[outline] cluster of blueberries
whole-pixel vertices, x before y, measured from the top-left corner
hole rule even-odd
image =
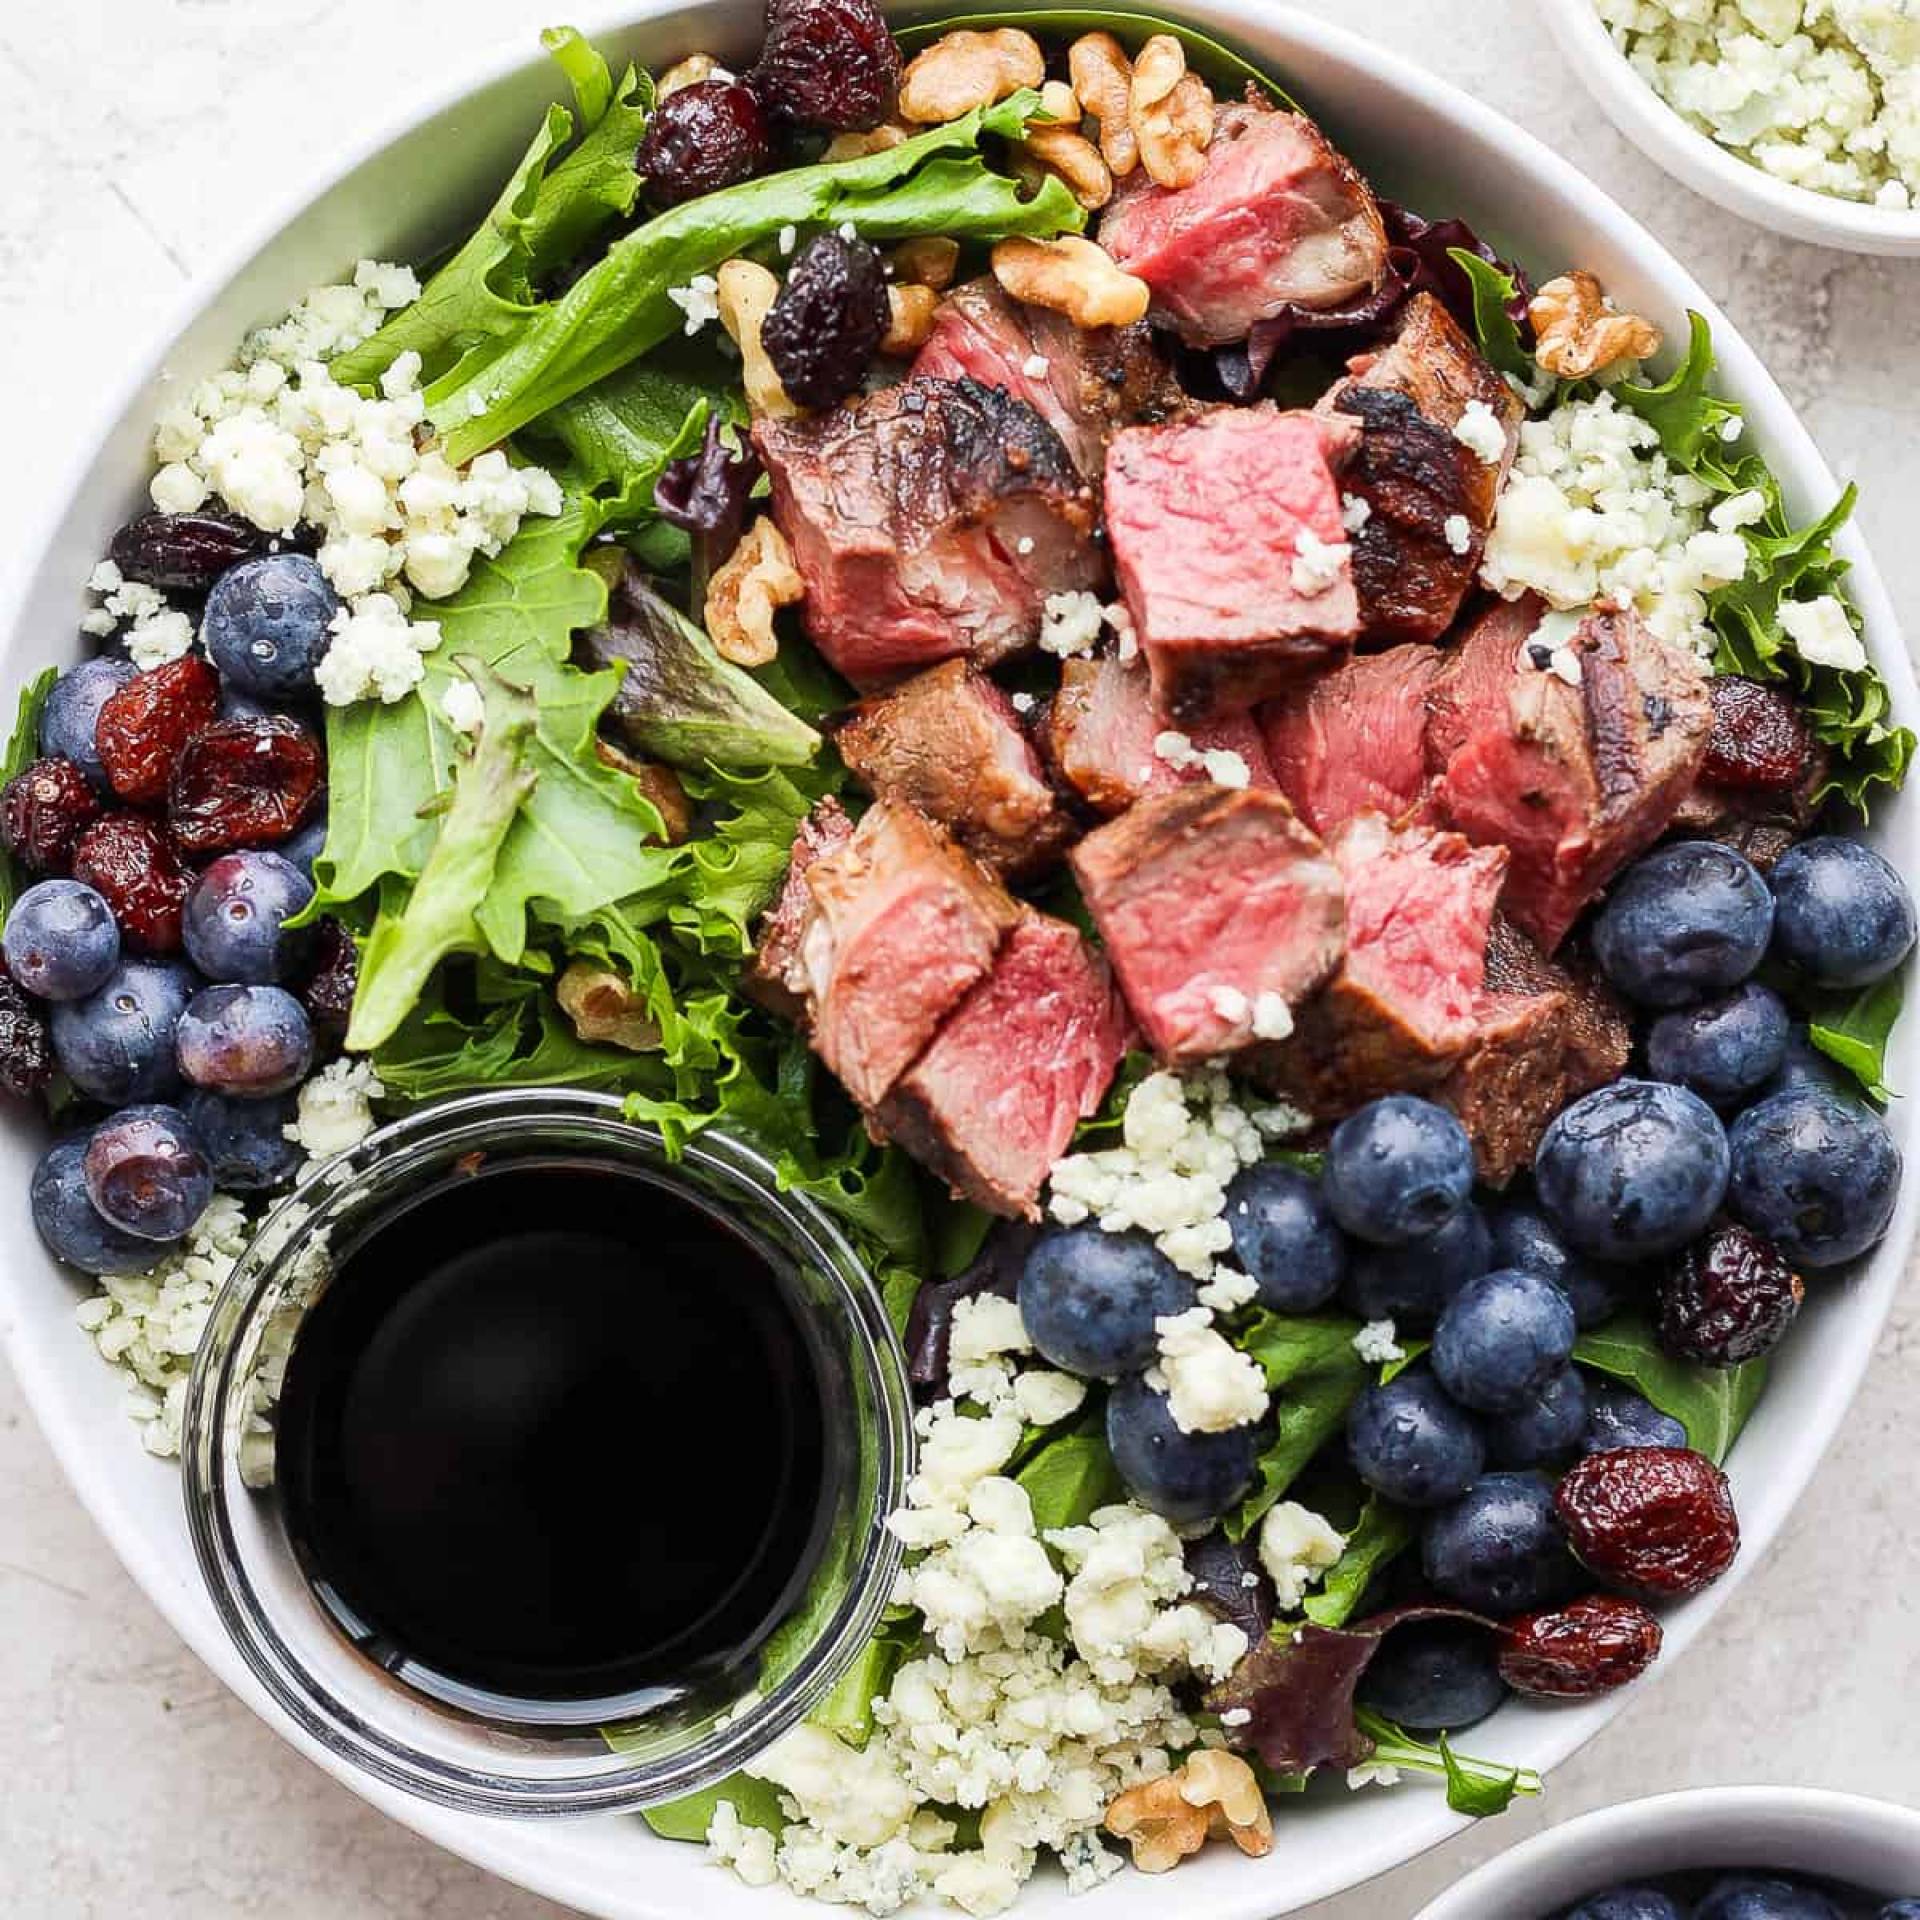
[[[1806,1881],[1785,1876],[1744,1872],[1716,1878],[1701,1897],[1693,1901],[1684,1893],[1642,1884],[1627,1884],[1605,1890],[1582,1901],[1565,1915],[1563,1920],[1843,1920],[1843,1913],[1857,1910],[1849,1903],[1844,1909],[1831,1894]],[[1920,1898],[1901,1898],[1871,1908],[1872,1920],[1920,1920]]]
[[[289,1179],[301,1155],[287,1136],[296,1089],[313,1065],[316,1041],[307,1010],[286,984],[307,960],[312,936],[288,925],[314,897],[312,866],[325,837],[324,809],[277,849],[224,853],[200,872],[181,915],[185,959],[141,953],[99,891],[73,878],[42,879],[19,895],[0,934],[0,949],[15,983],[47,1005],[54,1058],[78,1096],[113,1111],[88,1129],[57,1140],[39,1162],[30,1187],[35,1226],[56,1256],[92,1273],[126,1273],[147,1269],[189,1231],[216,1190],[256,1192]],[[221,677],[223,709],[249,716],[308,703],[337,602],[312,558],[289,552],[243,561],[220,576],[208,599],[201,637]],[[101,707],[130,674],[126,663],[103,655],[63,673],[41,710],[40,752],[70,759],[102,793],[108,786],[94,739]]]

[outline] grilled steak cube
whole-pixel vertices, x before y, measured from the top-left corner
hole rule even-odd
[[[1343,895],[1339,869],[1278,794],[1200,785],[1147,799],[1081,841],[1070,861],[1135,1019],[1158,1056],[1170,1063],[1210,1058],[1246,1047],[1263,1031],[1285,1030],[1289,1010],[1330,976],[1342,952]]]
[[[798,969],[804,980],[816,1051],[857,1102],[874,1110],[932,1039],[945,1017],[990,971],[1020,911],[1003,889],[947,836],[908,807],[881,802],[871,808],[845,843],[815,857],[803,874],[809,905],[798,944]]]
[[[1129,613],[1149,663],[1157,702],[1180,726],[1244,710],[1346,655],[1359,626],[1358,608],[1336,474],[1360,436],[1357,427],[1322,416],[1261,406],[1217,411],[1166,427],[1125,429],[1109,445],[1106,472],[1107,529]]]
[[[1161,189],[1139,170],[1117,190],[1100,223],[1099,241],[1123,269],[1146,281],[1153,292],[1155,317],[1176,329],[1191,346],[1217,346],[1245,339],[1255,324],[1296,306],[1322,312],[1359,299],[1379,288],[1387,268],[1388,241],[1381,214],[1365,182],[1308,118],[1251,103],[1225,105],[1217,111],[1204,173],[1185,189]]]
[[[1419,825],[1396,826],[1380,813],[1362,812],[1337,829],[1326,842],[1346,892],[1346,954],[1328,988],[1302,1011],[1292,1038],[1264,1052],[1255,1071],[1263,1081],[1315,1118],[1334,1119],[1385,1093],[1428,1088],[1444,1077],[1473,1045],[1481,1023],[1487,935],[1507,863],[1501,850],[1474,847],[1464,836]]]
[[[771,478],[773,511],[806,584],[806,629],[829,663],[864,691],[928,666],[961,655],[987,666],[1029,646],[1038,636],[1047,595],[1099,586],[1105,570],[1093,537],[1094,502],[1055,431],[1025,402],[971,380],[916,379],[806,419],[757,421],[752,437]]]
[[[1122,425],[1162,422],[1190,406],[1144,324],[1121,328],[1079,329],[1066,315],[1012,299],[990,276],[959,286],[939,305],[930,335],[913,364],[912,375],[952,380],[968,379],[1006,392],[1034,409],[1057,433],[1080,474],[1096,486],[1101,478],[1107,437]]]
[[[1123,813],[1141,798],[1212,778],[1203,762],[1178,753],[1170,760],[1156,746],[1172,725],[1156,708],[1145,663],[1104,656],[1069,658],[1064,664],[1060,686],[1048,709],[1044,738],[1055,773],[1095,810],[1109,816]],[[1238,755],[1247,766],[1250,786],[1270,789],[1275,783],[1260,731],[1247,717],[1237,716],[1194,726],[1186,736],[1194,756],[1220,750]]]
[[[1127,1045],[1128,1024],[1105,963],[1068,923],[1028,911],[1009,936],[992,971],[948,1016],[935,1039],[895,1086],[876,1116],[887,1133],[967,1199],[994,1213],[1038,1219],[1037,1196],[1054,1162],[1064,1153],[1080,1120],[1096,1112]]]
[[[813,907],[805,876],[814,861],[846,844],[854,835],[854,824],[837,800],[829,796],[820,800],[801,824],[793,845],[788,870],[779,894],[760,922],[756,955],[743,975],[743,991],[758,1004],[794,1025],[805,1026],[808,1021],[806,977],[800,965],[800,941]]]
[[[1342,480],[1344,492],[1366,502],[1367,515],[1353,536],[1353,564],[1364,632],[1372,639],[1435,640],[1448,630],[1476,576],[1506,469],[1516,448],[1524,406],[1436,299],[1423,293],[1409,303],[1392,345],[1364,362],[1322,402],[1324,410],[1359,421],[1363,430],[1358,451]],[[1484,405],[1506,432],[1502,459],[1490,463],[1455,437],[1455,428],[1473,403]]]
[[[1501,906],[1549,955],[1591,898],[1623,864],[1664,832],[1699,775],[1712,719],[1705,677],[1693,655],[1658,638],[1632,612],[1598,611],[1586,619],[1564,646],[1579,684],[1567,684],[1546,646],[1533,638],[1542,611],[1537,601],[1527,600],[1489,610],[1456,648],[1430,693],[1429,763],[1437,775],[1432,796],[1440,817],[1480,844],[1507,846],[1512,858]]]
[[[831,726],[835,743],[848,768],[872,796],[909,805],[944,826],[967,850],[1004,877],[1031,874],[1051,864],[1076,835],[1007,696],[989,678],[960,661],[950,661],[858,703]]]
[[[1290,694],[1263,706],[1256,712],[1276,782],[1308,825],[1325,837],[1366,809],[1396,819],[1419,806],[1426,788],[1426,696],[1442,665],[1442,656],[1428,645],[1403,645],[1378,654],[1358,655]]]

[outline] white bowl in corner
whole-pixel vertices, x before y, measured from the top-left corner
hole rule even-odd
[[[1550,30],[1567,60],[1614,124],[1659,167],[1727,211],[1793,239],[1858,253],[1894,257],[1920,256],[1920,209],[1897,211],[1839,198],[1777,179],[1714,140],[1673,109],[1633,67],[1614,42],[1592,0],[1536,0]]]
[[[226,365],[244,333],[364,257],[430,258],[484,212],[559,85],[534,43],[535,11],[525,39],[442,81],[409,117],[344,145],[332,174],[291,197],[250,247],[197,288],[174,328],[129,353],[123,378],[32,549],[30,583],[0,635],[0,688],[76,655],[82,585],[117,525],[142,505],[151,421],[179,386]],[[72,1323],[80,1286],[41,1251],[23,1203],[38,1130],[0,1115],[0,1190],[15,1197],[0,1219],[0,1321],[14,1368],[74,1487],[137,1580],[206,1663],[314,1760],[399,1820],[491,1870],[577,1909],[622,1920],[767,1920],[799,1912],[785,1895],[754,1892],[709,1866],[699,1848],[655,1840],[633,1816],[514,1824],[445,1811],[373,1784],[293,1730],[267,1704],[225,1639],[193,1564],[175,1468],[147,1457],[121,1410],[121,1386]],[[1690,274],[1597,186],[1497,112],[1381,47],[1263,0],[1193,0],[1161,8],[1242,45],[1281,76],[1389,193],[1435,213],[1458,214],[1544,272],[1578,264],[1681,339],[1689,306],[1713,323],[1725,389],[1748,406],[1755,443],[1768,454],[1798,515],[1823,512],[1839,487],[1772,378]],[[1748,1545],[1728,1580],[1668,1614],[1667,1660],[1680,1657],[1771,1542],[1844,1416],[1874,1347],[1920,1218],[1920,1177],[1910,1182],[1883,1248],[1853,1277],[1822,1284],[1781,1358],[1772,1389],[1730,1462]],[[1398,1866],[1465,1826],[1436,1792],[1414,1785],[1398,1792],[1327,1790],[1285,1809],[1283,1843],[1262,1863],[1217,1848],[1181,1868],[1178,1910],[1208,1920],[1271,1920]],[[755,0],[625,0],[578,21],[611,53],[658,65],[694,50],[750,55],[761,12]],[[1560,1709],[1516,1702],[1476,1733],[1476,1750],[1548,1772],[1613,1718],[1619,1698]],[[1920,700],[1891,605],[1865,547],[1851,528],[1840,538],[1872,653],[1889,680],[1899,720],[1920,725]],[[1058,1876],[1042,1877],[1021,1907],[1035,1920],[1159,1920],[1169,1911],[1165,1883],[1127,1874],[1089,1898],[1070,1901]],[[1920,798],[1884,806],[1876,836],[1899,867],[1920,872]],[[1894,1085],[1920,1085],[1920,1018],[1899,1030],[1890,1069]],[[1919,1101],[1896,1105],[1893,1123],[1913,1166]]]
[[[1695,1870],[1744,1869],[1802,1874],[1826,1879],[1880,1901],[1920,1895],[1920,1812],[1851,1794],[1794,1788],[1753,1786],[1684,1791],[1598,1810],[1548,1830],[1486,1863],[1422,1910],[1415,1920],[1555,1920],[1571,1904],[1615,1885]]]

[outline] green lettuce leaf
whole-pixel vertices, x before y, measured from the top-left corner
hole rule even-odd
[[[1342,1628],[1353,1616],[1381,1571],[1414,1541],[1416,1530],[1412,1515],[1369,1492],[1356,1524],[1348,1533],[1341,1558],[1326,1574],[1319,1589],[1305,1600],[1303,1610],[1307,1618],[1323,1628]]]
[[[1885,1083],[1885,1056],[1887,1044],[1902,1009],[1904,993],[1904,969],[1851,995],[1827,996],[1809,1012],[1808,1037],[1812,1045],[1854,1074],[1869,1097],[1883,1103],[1892,1097]]]
[[[1224,1528],[1231,1539],[1242,1540],[1285,1493],[1323,1445],[1340,1429],[1355,1398],[1370,1380],[1372,1371],[1353,1348],[1361,1324],[1342,1316],[1283,1316],[1262,1312],[1233,1341],[1259,1363],[1273,1392],[1273,1439],[1259,1459],[1254,1487],[1227,1517]]]
[[[1677,1360],[1663,1352],[1646,1317],[1629,1311],[1577,1339],[1573,1356],[1577,1363],[1626,1383],[1662,1412],[1682,1422],[1692,1447],[1717,1463],[1723,1462],[1764,1390],[1769,1366],[1763,1357],[1731,1368],[1711,1368]]]
[[[1070,1431],[1047,1438],[1015,1473],[1016,1482],[1029,1494],[1037,1531],[1081,1525],[1098,1509],[1126,1497],[1103,1433]]]
[[[651,1830],[662,1838],[703,1844],[717,1808],[723,1802],[731,1804],[742,1824],[779,1834],[786,1824],[778,1789],[745,1773],[735,1773],[706,1789],[686,1797],[642,1807],[639,1812]],[[618,1752],[621,1745],[620,1735],[608,1734],[608,1743]]]
[[[550,171],[537,194],[525,234],[529,272],[535,282],[567,265],[607,225],[631,212],[640,187],[634,159],[654,104],[653,81],[645,70],[629,65],[616,88],[604,58],[575,29],[562,27],[542,32],[542,44],[564,71],[574,92],[582,132],[577,144]]]
[[[38,734],[41,711],[58,676],[58,669],[49,667],[27,684],[20,695],[14,727],[8,741],[0,768],[0,785],[14,778],[39,757]],[[10,852],[0,847],[0,922],[4,922],[22,886],[22,872]]]
[[[1517,283],[1509,273],[1465,248],[1449,249],[1449,258],[1465,273],[1471,285],[1476,332],[1482,352],[1495,369],[1531,384],[1538,376],[1538,370],[1524,346],[1510,307],[1518,295]]]
[[[704,196],[659,214],[619,240],[563,297],[523,316],[501,337],[482,340],[428,390],[428,408],[450,459],[461,464],[644,355],[682,329],[684,317],[668,293],[754,247],[766,247],[786,225],[811,230],[847,225],[877,243],[925,234],[988,240],[1015,234],[1051,235],[1083,228],[1086,216],[1062,183],[1051,178],[1028,200],[1014,180],[991,170],[978,148],[984,135],[1015,136],[1038,108],[1038,95],[1023,91],[996,106],[910,138],[892,149],[841,162],[790,169]]]
[[[1435,1775],[1445,1780],[1448,1806],[1453,1811],[1477,1818],[1504,1813],[1516,1796],[1538,1796],[1544,1789],[1540,1776],[1532,1770],[1508,1767],[1458,1754],[1443,1733],[1435,1746],[1369,1710],[1362,1707],[1355,1712],[1355,1726],[1373,1742],[1372,1763]]]

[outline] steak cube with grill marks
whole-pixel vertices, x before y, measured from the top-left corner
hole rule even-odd
[[[1097,1111],[1126,1048],[1129,1026],[1105,963],[1068,923],[1028,911],[1010,934],[991,973],[960,1002],[922,1055],[895,1085],[876,1116],[886,1132],[967,1199],[994,1213],[1038,1219],[1037,1197],[1054,1162],[1065,1152],[1080,1121]]]
[[[807,419],[757,421],[752,434],[771,481],[773,513],[805,581],[804,619],[808,633],[830,663],[861,690],[875,689],[942,660],[965,656],[984,666],[1018,653],[1037,640],[1047,595],[1095,588],[1104,580],[1104,563],[1093,536],[1094,501],[1053,428],[1025,402],[976,381],[917,378]]]
[[[1339,870],[1283,798],[1273,793],[1194,786],[1145,800],[1084,839],[1071,855],[1072,866],[1131,1010],[1153,1050],[1169,1064],[1211,1058],[1243,1048],[1284,1008],[1292,1008],[1324,982],[1338,964],[1343,946],[1343,894]]]
[[[1204,172],[1191,186],[1162,189],[1139,170],[1118,188],[1100,223],[1099,242],[1124,270],[1144,280],[1153,292],[1153,315],[1196,347],[1243,341],[1255,325],[1293,306],[1324,312],[1360,299],[1379,288],[1388,267],[1388,241],[1380,211],[1365,181],[1306,117],[1250,102],[1222,106],[1216,113]]]
[[[1049,707],[1044,734],[1054,772],[1096,811],[1109,816],[1121,813],[1144,797],[1212,779],[1205,766],[1178,755],[1179,764],[1156,751],[1156,744],[1172,725],[1154,704],[1148,672],[1142,661],[1124,662],[1113,656],[1080,657],[1065,661],[1060,686]],[[1237,754],[1247,766],[1250,786],[1269,789],[1276,785],[1259,728],[1248,717],[1236,716],[1193,726],[1187,737],[1196,755],[1218,750]]]
[[[991,970],[1020,910],[993,878],[937,828],[906,806],[875,804],[844,843],[815,857],[803,873],[809,904],[798,942],[797,965],[812,1018],[813,1044],[823,1061],[862,1106],[874,1110],[929,1043],[948,1014]]]
[[[1548,666],[1547,649],[1532,639],[1542,611],[1532,599],[1490,609],[1457,646],[1430,694],[1429,763],[1437,775],[1432,797],[1439,816],[1479,844],[1508,847],[1512,857],[1501,905],[1551,955],[1591,898],[1622,865],[1664,833],[1700,773],[1712,720],[1704,672],[1692,654],[1657,637],[1633,613],[1601,609],[1586,619],[1565,646],[1577,664],[1580,684],[1570,685]]]
[[[834,741],[849,770],[874,797],[907,804],[943,825],[967,850],[1004,877],[1027,876],[1051,864],[1076,835],[1006,694],[984,675],[956,660],[921,673],[890,691],[863,699],[831,725]]]
[[[1351,421],[1261,406],[1216,411],[1165,427],[1125,429],[1108,446],[1105,507],[1114,561],[1160,707],[1181,726],[1245,710],[1345,656],[1358,630],[1359,618],[1337,474],[1361,436]]]
[[[760,921],[756,954],[743,977],[743,990],[753,1001],[794,1025],[805,1027],[809,1020],[806,977],[800,965],[800,941],[813,908],[805,877],[814,861],[846,844],[854,835],[854,824],[836,798],[823,797],[801,824],[791,850],[788,870],[777,897]]]

